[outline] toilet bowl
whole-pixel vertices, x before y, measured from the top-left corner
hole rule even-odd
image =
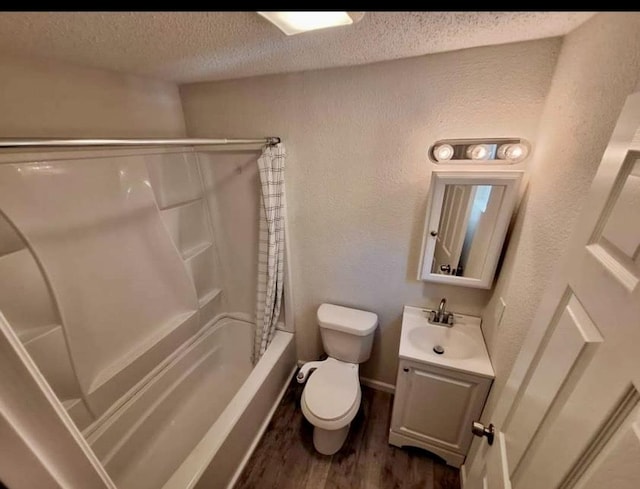
[[[326,455],[332,455],[341,448],[348,435],[350,424],[357,414],[361,399],[361,391],[358,374],[359,370],[359,363],[366,361],[370,355],[374,332],[378,322],[377,317],[374,313],[330,304],[321,304],[317,313],[323,345],[329,357],[323,361],[306,363],[302,366],[297,376],[298,382],[302,383],[308,380],[301,398],[301,408],[305,417],[314,427],[313,442],[317,451]]]
[[[303,392],[301,403],[302,411],[305,417],[314,427],[313,441],[317,451],[326,455],[331,455],[337,452],[343,444],[348,434],[350,424],[356,415],[360,406],[361,392],[358,375],[358,365],[329,358],[323,362],[314,362],[317,366]]]

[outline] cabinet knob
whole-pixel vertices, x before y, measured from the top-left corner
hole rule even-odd
[[[404,368],[403,369],[404,372],[409,372],[409,368],[406,367]]]

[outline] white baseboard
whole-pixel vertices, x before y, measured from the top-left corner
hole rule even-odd
[[[368,387],[381,391],[393,394],[395,393],[395,386],[384,382],[372,379],[361,377],[360,380],[362,384]]]
[[[464,489],[466,484],[466,464],[463,464],[460,468],[460,477],[461,489]]]

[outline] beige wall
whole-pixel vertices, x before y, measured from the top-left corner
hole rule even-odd
[[[184,122],[178,89],[175,84],[156,80],[100,70],[85,68],[44,60],[12,57],[1,55],[0,60],[0,136],[5,137],[111,137],[175,137],[185,135]]]
[[[429,145],[439,138],[498,136],[520,136],[534,140],[539,118],[555,64],[560,40],[548,40],[475,49],[354,67],[182,86],[181,91],[189,136],[241,136],[278,135],[285,139],[288,154],[286,183],[288,195],[298,356],[303,360],[316,359],[322,351],[315,315],[318,305],[325,301],[372,310],[381,316],[372,359],[363,368],[363,375],[394,384],[402,305],[407,304],[433,306],[446,295],[453,310],[478,315],[486,304],[489,292],[420,282],[416,280],[430,170],[426,154]]]
[[[491,413],[498,395],[506,380],[545,288],[566,246],[576,218],[583,206],[584,199],[627,95],[633,92],[640,75],[640,14],[608,14],[598,15],[565,37],[552,83],[541,120],[540,129],[533,159],[529,167],[530,182],[525,202],[521,208],[497,286],[483,317],[483,326],[497,378],[485,413]],[[507,304],[501,323],[496,325],[495,308],[501,296]]]

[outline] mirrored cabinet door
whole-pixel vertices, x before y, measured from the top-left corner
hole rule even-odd
[[[481,288],[490,288],[508,225],[514,209],[522,172],[484,172],[480,173],[458,172],[434,172],[429,209],[427,213],[420,278],[429,281],[448,283]]]

